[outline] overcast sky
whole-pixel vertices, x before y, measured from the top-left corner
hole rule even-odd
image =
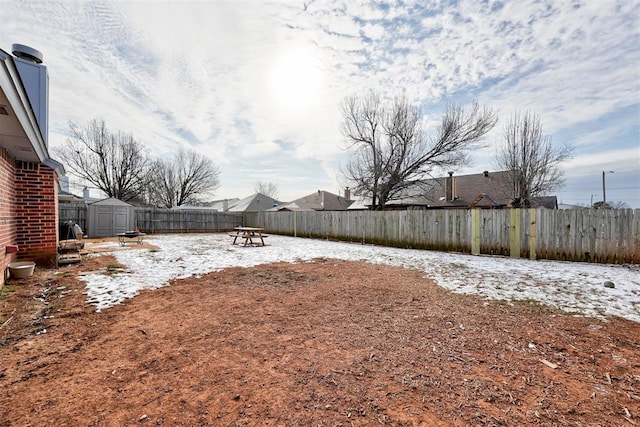
[[[146,145],[153,156],[168,156],[181,147],[190,147],[210,157],[221,169],[221,187],[211,199],[245,197],[253,193],[257,180],[277,184],[281,200],[292,200],[320,189],[342,194],[339,167],[347,156],[339,129],[343,97],[374,89],[386,96],[404,93],[423,108],[427,126],[437,122],[447,102],[468,103],[477,100],[500,110],[500,120],[469,168],[459,169],[457,175],[497,169],[492,160],[508,117],[517,110],[530,110],[540,116],[545,131],[556,144],[574,143],[576,156],[566,164],[567,185],[557,195],[560,202],[582,204],[602,200],[602,171],[615,171],[606,175],[607,201],[621,201],[640,209],[640,0],[587,0],[336,1],[141,1],[91,2],[26,0],[0,0],[0,49],[10,52],[12,43],[25,44],[41,51],[50,76],[50,147],[64,143],[69,120],[82,125],[94,118],[103,118],[110,129],[129,132]]]

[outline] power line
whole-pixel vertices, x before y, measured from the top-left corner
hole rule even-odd
[[[592,189],[600,187],[600,185],[595,184],[590,186],[584,187],[572,187],[572,191],[591,191]],[[622,187],[610,187],[607,183],[607,190],[611,189],[612,190],[639,190],[640,192],[640,186]]]

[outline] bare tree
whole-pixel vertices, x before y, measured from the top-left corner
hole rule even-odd
[[[192,150],[180,149],[172,159],[162,159],[156,160],[153,167],[152,180],[149,193],[150,202],[160,207],[170,208],[187,204],[199,203],[202,196],[212,194],[219,186],[219,168],[208,158]]]
[[[257,181],[254,187],[254,191],[256,192],[272,198],[277,199],[279,190],[277,184],[271,183],[272,182]]]
[[[468,151],[495,125],[497,118],[494,111],[475,103],[467,110],[457,106],[447,107],[437,134],[429,137],[423,131],[421,124],[423,119],[419,107],[410,105],[405,96],[396,97],[389,105],[383,104],[378,94],[371,92],[363,98],[347,97],[343,105],[343,116],[342,131],[347,141],[347,148],[352,152],[343,170],[343,175],[352,186],[356,194],[371,197],[373,209],[382,209],[389,202],[413,192],[419,193],[424,191],[424,180],[433,170],[465,165],[469,160]]]
[[[378,205],[378,187],[380,182],[382,170],[381,161],[381,149],[383,134],[382,130],[384,113],[379,94],[372,91],[363,98],[352,96],[346,98],[343,104],[343,111],[344,119],[342,125],[342,131],[347,141],[347,149],[352,150],[352,154],[343,171],[346,180],[352,184],[355,194],[371,197],[374,210]]]
[[[144,150],[143,145],[134,139],[132,135],[119,132],[113,132],[107,129],[104,120],[94,119],[82,128],[69,121],[70,137],[63,146],[55,150],[57,154],[73,174],[106,193],[108,197],[113,197],[125,201],[131,200],[142,193],[148,182],[150,161]]]
[[[599,209],[603,208],[608,209],[629,209],[629,205],[626,203],[622,201],[607,201],[606,203],[602,201],[598,201],[594,203],[593,203],[591,207],[594,208]]]
[[[544,135],[539,116],[529,111],[523,113],[515,112],[504,128],[504,143],[499,149],[496,159],[497,166],[509,172],[508,184],[512,197],[512,207],[530,207],[533,198],[545,195],[564,186],[563,171],[560,164],[572,156],[573,147],[567,144],[557,147],[553,145],[550,137]]]

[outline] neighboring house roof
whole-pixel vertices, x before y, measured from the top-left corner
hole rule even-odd
[[[485,171],[482,173],[457,176],[453,175],[422,181],[407,189],[406,193],[410,195],[388,202],[385,207],[392,209],[410,206],[428,208],[500,208],[511,207],[512,200],[510,186],[510,173],[506,171],[489,172]],[[546,196],[532,199],[532,207],[557,208],[557,201],[555,196]]]
[[[476,174],[442,177],[421,181],[414,186],[407,189],[407,194],[419,194],[415,196],[410,196],[388,202],[386,206],[390,208],[404,206],[418,206],[432,208],[467,208],[471,207],[490,208],[497,208],[509,206],[511,201],[508,183],[508,171],[486,172]]]
[[[41,97],[48,96],[42,91],[47,89],[39,86],[37,82],[32,82],[32,78],[42,79],[46,83],[47,79],[45,67],[32,61],[14,56],[0,49],[0,145],[10,152],[12,156],[18,160],[43,163],[56,171],[60,175],[64,175],[64,168],[62,164],[50,158],[47,145],[47,133],[46,122],[43,118],[43,108],[37,109],[32,103],[42,101]],[[24,80],[26,75],[28,79]]]
[[[253,212],[266,211],[281,203],[275,199],[260,193],[256,193],[252,195],[240,200],[236,202],[233,206],[229,207],[229,212]]]
[[[543,196],[539,197],[531,198],[531,207],[535,208],[540,207],[550,209],[558,209],[558,204],[556,196]]]
[[[65,203],[79,202],[83,202],[84,200],[83,198],[74,194],[63,190],[59,190],[58,195],[58,201],[61,202]]]
[[[313,211],[315,210],[310,207],[300,207],[297,203],[293,202],[290,202],[285,204],[281,206],[277,206],[270,209],[268,210],[271,211],[297,211],[295,212],[302,211]]]
[[[581,205],[569,204],[563,203],[559,203],[558,205],[558,209],[584,209],[588,207],[586,207]]]
[[[293,201],[287,204],[271,210],[306,211],[341,211],[349,209],[347,208],[354,202],[341,196],[322,190],[318,190],[318,191]]]
[[[215,209],[221,212],[223,212],[227,210],[231,207],[233,206],[241,200],[238,198],[232,198],[230,199],[218,200],[207,203],[205,204],[210,208]]]
[[[352,200],[352,202],[347,209],[348,210],[352,211],[353,210],[366,210],[370,209],[371,199],[354,199],[356,200]]]
[[[179,205],[181,206],[177,206],[170,208],[173,210],[203,210],[214,211],[218,211],[218,209],[214,207],[209,206],[189,205]]]

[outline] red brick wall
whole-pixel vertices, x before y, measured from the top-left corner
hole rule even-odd
[[[15,166],[16,241],[19,247],[18,258],[33,260],[40,266],[51,267],[57,267],[58,223],[57,198],[57,176],[54,170],[40,163],[16,161]]]
[[[16,234],[15,223],[16,214],[15,191],[14,174],[15,176],[14,160],[6,150],[0,147],[0,270],[0,286],[4,283],[6,269],[9,263],[15,261],[17,254],[7,254],[6,246],[16,244]]]

